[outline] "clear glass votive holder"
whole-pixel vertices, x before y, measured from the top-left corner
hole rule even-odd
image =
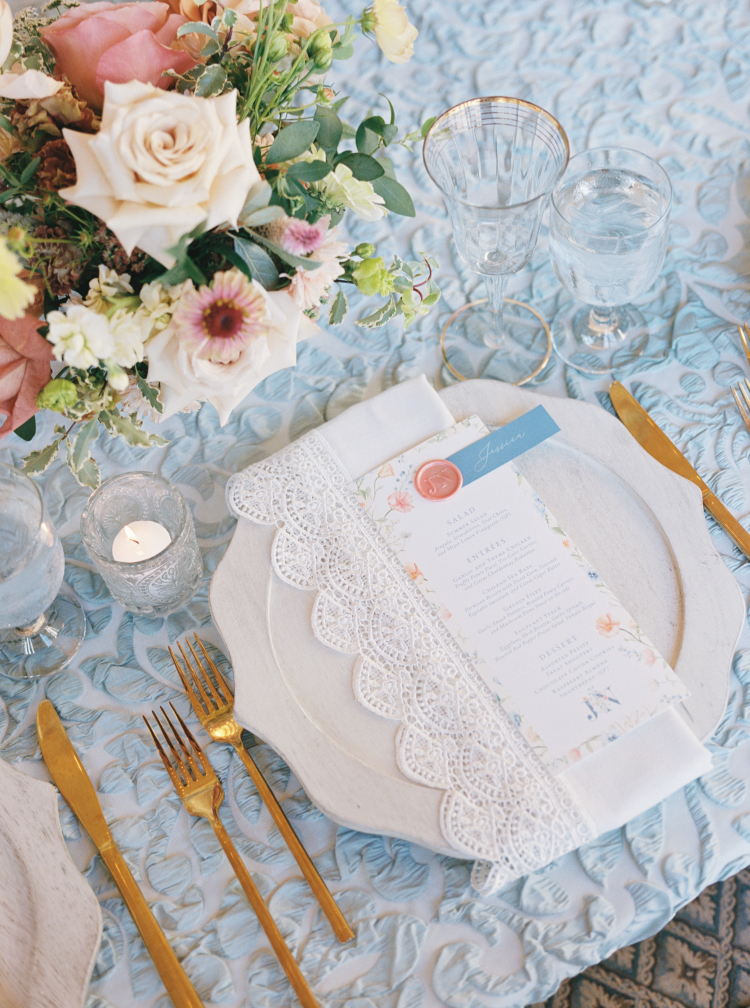
[[[117,602],[129,611],[143,615],[166,616],[184,607],[194,596],[202,577],[202,562],[191,513],[184,498],[177,488],[162,477],[149,472],[135,471],[108,478],[91,496],[81,518],[82,539],[90,558]],[[155,555],[133,562],[114,560],[113,544],[118,534],[136,522],[153,522],[165,528],[172,541]]]

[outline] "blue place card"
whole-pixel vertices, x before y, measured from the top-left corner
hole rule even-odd
[[[466,485],[506,463],[561,430],[543,406],[539,405],[515,420],[455,453],[447,458],[462,472],[463,484]]]

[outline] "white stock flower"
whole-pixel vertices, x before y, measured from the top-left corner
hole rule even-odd
[[[157,281],[143,285],[139,293],[141,303],[135,314],[142,324],[145,340],[166,328],[183,292],[190,282],[174,286],[165,286]]]
[[[54,357],[72,367],[84,370],[99,365],[101,361],[112,356],[115,346],[113,336],[106,317],[82,304],[71,304],[66,312],[52,311],[46,316],[50,328],[46,339],[54,345]]]
[[[117,390],[123,390],[128,384],[128,377],[123,370],[142,360],[144,355],[142,322],[133,313],[123,309],[117,310],[109,320],[106,315],[82,303],[68,303],[65,311],[52,311],[47,316],[49,330],[47,338],[53,345],[55,358],[72,367],[83,370],[98,366],[106,368],[108,383]]]
[[[371,10],[365,16],[366,26],[374,32],[377,44],[388,60],[395,63],[404,63],[413,57],[415,40],[419,31],[409,22],[405,9],[398,4],[396,0],[374,0]]]
[[[115,311],[109,320],[109,326],[113,337],[114,349],[107,360],[121,367],[131,367],[143,359],[144,354],[143,335],[143,326],[140,319],[133,313],[123,309]]]
[[[266,302],[266,333],[249,342],[237,359],[227,364],[201,358],[187,343],[179,339],[172,325],[150,339],[147,349],[149,368],[148,383],[160,383],[160,397],[165,409],[158,419],[165,419],[195,404],[197,400],[207,400],[217,408],[221,425],[226,424],[232,411],[259,382],[272,373],[296,363],[296,343],[318,331],[317,325],[304,315],[285,291],[267,292],[254,281],[251,282]]]
[[[98,268],[98,277],[91,280],[89,284],[89,291],[84,301],[85,305],[99,312],[106,312],[108,307],[105,299],[133,295],[133,288],[130,282],[130,274],[119,274],[114,270],[101,263]]]
[[[322,299],[332,284],[344,271],[339,259],[346,257],[348,249],[345,243],[336,240],[336,232],[334,228],[326,234],[321,244],[308,258],[321,262],[321,266],[314,270],[297,269],[288,288],[289,293],[297,306],[304,311],[318,307]]]
[[[167,250],[202,222],[208,230],[220,224],[235,225],[250,189],[261,180],[253,159],[248,119],[238,124],[236,114],[236,90],[214,98],[200,98],[134,81],[124,84],[106,83],[101,130],[91,135],[68,129],[63,131],[76,162],[77,185],[60,191],[62,197],[100,217],[115,234],[129,255],[136,246],[169,268],[176,260]]]

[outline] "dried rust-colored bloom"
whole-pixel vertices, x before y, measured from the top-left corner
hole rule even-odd
[[[17,101],[10,117],[11,123],[16,131],[18,139],[24,148],[32,153],[36,153],[52,139],[62,139],[62,127],[68,127],[80,132],[91,133],[95,132],[99,124],[98,116],[75,94],[67,80],[61,90],[48,98]]]
[[[39,150],[40,163],[36,176],[36,184],[41,190],[58,191],[67,186],[75,185],[77,177],[75,162],[67,142],[63,139],[50,140]]]
[[[98,257],[105,265],[114,270],[119,274],[128,273],[132,276],[141,273],[148,263],[149,259],[147,254],[136,248],[130,256],[112,232],[102,225],[93,236],[93,240],[101,245]]]
[[[34,271],[43,275],[52,294],[60,297],[69,295],[79,281],[84,266],[82,250],[63,227],[50,227],[42,225],[35,229],[34,238],[40,240],[35,249],[33,258],[30,264]]]

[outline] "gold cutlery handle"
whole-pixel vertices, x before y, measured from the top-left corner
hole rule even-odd
[[[291,851],[321,908],[329,921],[340,942],[346,942],[354,938],[354,933],[287,818],[276,797],[249,753],[241,742],[234,743],[236,749],[272,816],[276,825]]]
[[[750,535],[733,516],[716,495],[709,491],[703,494],[703,505],[714,517],[745,555],[750,559]]]
[[[222,847],[229,860],[240,883],[260,922],[278,959],[284,970],[303,1008],[320,1008],[308,984],[300,970],[242,859],[218,816],[216,815],[209,819]]]
[[[99,850],[114,879],[135,922],[175,1008],[203,1008],[203,1004],[183,969],[165,935],[152,913],[141,891],[125,861],[116,846],[112,845]]]

